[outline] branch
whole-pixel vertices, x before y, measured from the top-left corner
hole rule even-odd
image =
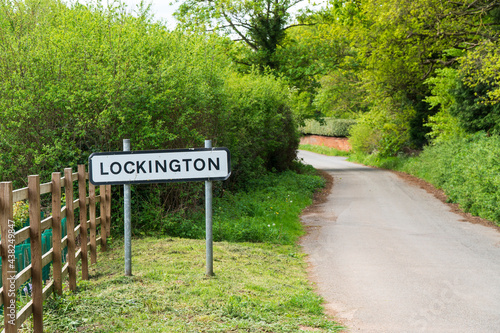
[[[289,6],[285,7],[286,11],[287,11],[292,7],[299,3],[305,1],[303,0],[298,0],[294,1],[291,1]]]
[[[287,27],[283,28],[283,30],[286,30],[290,28],[301,26],[313,26],[319,24],[317,23],[301,23],[299,24],[294,24]]]
[[[251,66],[253,65],[250,63],[238,60],[234,60],[233,58],[233,60],[235,63],[245,65],[250,67]]]
[[[227,16],[224,10],[222,10],[222,13],[224,17],[229,24],[230,26],[242,39],[244,41],[252,48],[257,51],[258,49],[258,47],[250,40],[243,34],[237,29],[236,25],[232,22],[231,18]]]
[[[432,65],[438,64],[438,63],[443,65],[444,66],[449,66],[457,61],[457,57],[454,57],[449,60],[445,61],[441,59],[427,59],[423,61],[423,64],[431,64],[431,68],[434,66]]]

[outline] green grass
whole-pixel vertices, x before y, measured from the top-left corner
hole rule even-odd
[[[348,152],[324,146],[313,145],[301,144],[300,146],[299,144],[299,149],[313,152],[329,156],[350,156],[350,153]]]
[[[404,167],[407,161],[411,158],[405,155],[402,155],[390,157],[382,157],[378,155],[374,154],[358,153],[354,153],[349,156],[348,161],[375,167],[394,170],[401,171]]]
[[[123,243],[117,242],[109,252],[99,255],[97,265],[91,267],[91,281],[80,281],[78,292],[67,293],[62,297],[52,298],[47,301],[44,316],[44,332],[301,332],[301,328],[315,329],[319,332],[337,332],[342,328],[324,314],[321,298],[315,294],[307,278],[304,256],[296,245],[280,245],[218,242],[214,244],[214,277],[206,278],[205,273],[205,244],[203,240],[195,240],[175,238],[146,238],[133,240],[133,277],[123,277]]]
[[[246,190],[235,192],[225,190],[215,195],[213,203],[213,236],[215,241],[248,242],[264,242],[282,244],[294,244],[303,233],[303,229],[299,217],[301,211],[312,202],[312,195],[316,190],[324,185],[324,179],[314,174],[316,170],[302,166],[302,173],[300,174],[290,171],[279,173],[270,173],[262,177],[253,180],[246,185]],[[205,235],[205,219],[203,210],[199,210],[190,215],[182,216],[173,214],[165,215],[158,224],[159,233],[178,237],[203,239]]]
[[[114,240],[110,250],[99,254],[97,264],[91,268],[89,281],[79,281],[77,293],[65,292],[62,297],[51,296],[44,304],[44,332],[301,332],[309,330],[320,332],[339,332],[342,328],[324,313],[322,298],[317,295],[308,279],[304,255],[297,243],[298,237],[304,233],[299,217],[302,209],[311,204],[313,193],[325,183],[310,166],[298,165],[300,172],[272,173],[248,183],[246,191],[234,192],[227,191],[214,200],[214,240],[214,265],[215,277],[205,277],[205,240],[168,236],[135,238],[132,243],[132,277],[124,277],[123,243],[121,239]],[[166,216],[162,223],[171,223],[168,229],[203,239],[204,220],[169,220]],[[19,331],[31,332],[29,319]]]

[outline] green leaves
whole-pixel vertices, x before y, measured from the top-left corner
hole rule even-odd
[[[294,6],[305,1],[301,0],[225,0],[209,1],[187,0],[182,3],[176,13],[176,17],[181,23],[181,27],[188,30],[200,31],[214,31],[230,37],[238,44],[243,44],[243,47],[233,45],[229,48],[238,47],[237,62],[247,66],[246,71],[253,65],[262,70],[269,68],[273,70],[279,69],[281,64],[275,56],[276,51],[286,37],[286,31],[294,23],[292,18],[291,11]]]
[[[469,87],[473,89],[483,86],[484,93],[479,95],[480,101],[478,103],[494,105],[500,102],[500,87],[499,89],[500,77],[499,72],[500,68],[500,64],[498,60],[500,55],[500,47],[498,42],[486,41],[471,52],[468,52],[466,56],[462,58],[461,64],[462,66],[460,71],[464,78],[464,83]]]
[[[499,208],[500,198],[500,140],[498,136],[487,136],[483,133],[478,133],[474,135],[451,141],[441,142],[426,148],[420,156],[407,165],[406,170],[422,178],[443,189],[451,202],[459,203],[462,209],[475,215],[500,223],[500,212]]]

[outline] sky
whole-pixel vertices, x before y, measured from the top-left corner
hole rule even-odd
[[[180,4],[172,0],[145,0],[144,3],[151,3],[152,7],[151,9],[153,14],[154,14],[155,18],[165,20],[169,28],[174,28],[176,23],[174,17],[173,19],[173,14],[176,10]],[[131,9],[136,7],[142,0],[122,0]]]
[[[180,4],[174,1],[176,0],[144,0],[145,3],[151,3],[152,7],[151,8],[155,18],[160,19],[166,21],[167,27],[173,29],[177,23],[173,17],[173,14]],[[133,12],[136,7],[142,0],[122,0],[122,2],[126,3],[128,8],[130,12]],[[315,3],[324,3],[328,0],[315,0]],[[104,4],[108,1],[110,2],[113,0],[102,0]],[[85,2],[85,0],[80,0],[80,2]],[[304,6],[308,2],[304,1]]]

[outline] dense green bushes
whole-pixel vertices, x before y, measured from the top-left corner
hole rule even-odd
[[[384,157],[395,155],[405,147],[409,146],[411,141],[410,128],[410,120],[414,117],[415,113],[414,109],[403,96],[391,96],[386,98],[368,112],[363,114],[358,118],[358,122],[351,130],[351,135],[350,140],[353,151],[371,154],[377,154]]]
[[[147,11],[136,18],[125,13],[122,7],[103,8],[98,5],[85,6],[77,4],[68,7],[58,0],[27,1],[12,3],[5,1],[0,12],[1,46],[4,57],[0,65],[0,106],[2,110],[0,122],[0,180],[22,180],[29,174],[42,172],[42,176],[66,166],[84,163],[91,152],[120,150],[122,138],[130,138],[134,150],[146,149],[200,147],[207,138],[213,139],[214,145],[228,146],[233,154],[234,180],[244,181],[244,177],[274,169],[281,170],[287,169],[293,159],[298,140],[288,104],[288,94],[280,81],[265,75],[237,76],[234,72],[229,61],[222,51],[222,42],[219,37],[194,35],[166,31],[164,27],[149,21]]]
[[[234,189],[273,170],[287,170],[295,158],[298,136],[290,109],[288,90],[280,80],[265,74],[238,75],[224,52],[224,41],[218,36],[166,31],[165,27],[150,20],[151,14],[145,9],[136,17],[127,14],[125,8],[117,3],[105,8],[97,1],[89,6],[76,3],[68,5],[59,0],[26,0],[18,2],[0,0],[0,53],[0,181],[13,180],[16,187],[22,186],[28,174],[40,174],[43,181],[48,181],[51,172],[86,162],[90,154],[97,151],[121,151],[122,139],[130,137],[133,150],[203,147],[204,139],[212,139],[214,146],[227,146],[232,154],[232,175],[229,181],[216,187]],[[133,186],[134,220],[138,227],[151,226],[159,222],[165,212],[176,212],[180,217],[189,208],[198,209],[203,192],[200,183]],[[121,214],[120,203],[117,199],[113,214],[118,220]],[[152,213],[145,211],[155,199],[159,210]],[[121,188],[114,187],[114,196],[119,199]]]
[[[496,136],[487,136],[483,133],[479,133],[471,137],[455,140],[427,147],[419,157],[408,160],[402,169],[422,178],[443,189],[448,196],[450,201],[459,203],[461,208],[475,215],[500,223],[500,138]]]
[[[246,75],[232,74],[227,78],[225,86],[226,102],[225,111],[226,115],[221,121],[222,128],[220,133],[221,143],[229,147],[232,153],[232,162],[234,171],[231,176],[234,181],[246,182],[247,180],[256,178],[267,170],[283,171],[289,168],[295,158],[299,140],[295,122],[288,104],[288,98],[286,86],[281,82],[271,76],[251,73]]]
[[[324,118],[322,122],[312,119],[306,120],[304,126],[300,127],[299,129],[303,134],[308,135],[308,134],[315,135],[321,135],[335,137],[345,137],[349,136],[350,130],[352,126],[356,124],[356,120],[348,119]]]

